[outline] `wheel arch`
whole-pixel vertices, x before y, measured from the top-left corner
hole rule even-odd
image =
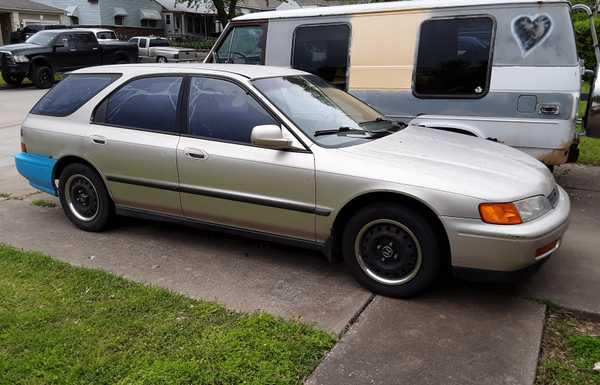
[[[451,252],[448,235],[445,228],[436,211],[430,205],[414,196],[398,192],[384,191],[374,191],[359,195],[346,202],[338,212],[334,219],[331,232],[330,260],[340,260],[342,236],[345,226],[352,214],[365,207],[372,204],[386,202],[407,205],[416,209],[425,215],[434,226],[435,231],[439,238],[442,248],[444,259],[442,262],[444,268],[450,268],[451,264]]]
[[[67,166],[71,164],[78,163],[83,164],[89,167],[100,176],[104,183],[110,197],[112,200],[112,194],[108,185],[107,181],[104,176],[99,170],[99,169],[90,162],[83,158],[79,156],[75,155],[67,155],[60,157],[54,167],[52,176],[54,181],[60,178],[61,173]]]

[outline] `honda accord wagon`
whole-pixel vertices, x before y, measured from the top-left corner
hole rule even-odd
[[[451,267],[457,272],[503,277],[539,265],[558,249],[569,220],[570,204],[567,194],[556,183],[548,168],[532,157],[502,144],[464,135],[389,121],[373,108],[308,73],[284,68],[237,65],[129,65],[94,67],[72,72],[35,105],[22,125],[22,152],[16,156],[17,169],[35,188],[58,196],[67,218],[84,231],[102,231],[119,214],[192,224],[321,250],[331,261],[342,257],[357,280],[375,293],[398,297],[410,297],[433,285],[440,272]]]

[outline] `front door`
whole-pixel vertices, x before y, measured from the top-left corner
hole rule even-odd
[[[230,81],[216,78],[192,77],[190,81],[186,135],[182,136],[177,155],[183,213],[186,217],[227,226],[309,240],[315,240],[315,176],[313,155],[307,151],[282,151],[263,148],[252,145],[250,140],[252,128],[259,125],[280,124],[255,98],[239,85]]]
[[[98,168],[108,181],[108,186],[115,204],[122,207],[140,209],[171,215],[181,215],[181,209],[178,188],[178,179],[176,154],[180,131],[177,116],[180,108],[179,103],[183,80],[181,76],[155,76],[132,80],[112,94],[97,109],[89,133],[86,146],[91,161]]]

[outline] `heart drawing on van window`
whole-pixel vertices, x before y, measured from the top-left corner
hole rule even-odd
[[[541,14],[533,17],[527,16],[519,16],[513,20],[512,30],[513,34],[521,49],[523,57],[527,56],[531,51],[545,41],[550,34],[553,28],[553,23],[551,17],[546,14]]]

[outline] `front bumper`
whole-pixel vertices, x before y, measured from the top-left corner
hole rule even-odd
[[[56,160],[46,156],[25,153],[21,153],[15,156],[16,167],[20,174],[28,180],[31,186],[39,190],[55,196],[57,195],[56,187],[53,179],[54,169],[56,164]]]
[[[551,255],[560,245],[563,235],[569,226],[570,200],[565,190],[558,186],[559,198],[555,208],[542,217],[531,222],[518,225],[491,225],[477,219],[446,217],[441,218],[448,235],[452,256],[452,266],[457,269],[471,269],[504,272],[518,271],[540,263]],[[558,242],[556,246],[536,257],[538,250],[554,242]]]
[[[0,66],[0,70],[3,74],[10,75],[19,75],[28,76],[29,72],[29,63],[4,63]]]

